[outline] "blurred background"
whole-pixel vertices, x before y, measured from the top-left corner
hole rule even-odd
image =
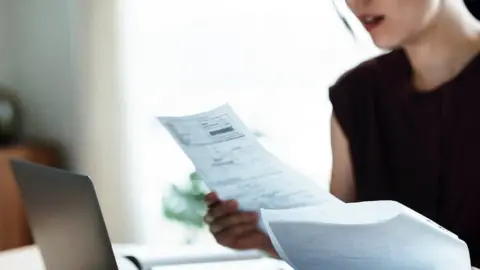
[[[191,114],[210,109],[228,102],[252,130],[256,131],[262,144],[285,162],[311,178],[324,188],[328,188],[331,164],[329,123],[331,109],[328,98],[328,87],[346,70],[379,53],[347,9],[343,0],[335,1],[341,14],[348,20],[356,35],[351,34],[339,16],[332,1],[318,0],[230,0],[0,0],[0,120],[1,125],[0,172],[0,250],[30,243],[28,230],[6,161],[10,157],[19,157],[89,175],[93,179],[112,241],[116,243],[135,243],[169,247],[190,244],[206,244],[214,242],[203,225],[201,214],[204,209],[201,198],[204,189],[189,160],[157,121],[156,116]]]

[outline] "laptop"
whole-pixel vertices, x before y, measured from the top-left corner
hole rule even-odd
[[[35,242],[39,248],[47,270],[118,270],[113,250],[93,185],[89,177],[20,160],[12,160],[11,165],[13,173],[19,187]]]

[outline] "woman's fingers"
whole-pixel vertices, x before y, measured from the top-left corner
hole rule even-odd
[[[215,220],[224,216],[225,216],[238,212],[238,204],[236,201],[230,200],[229,201],[225,201],[219,202],[215,204],[210,207],[205,218],[206,223],[210,224],[211,223]]]
[[[209,207],[219,202],[221,202],[220,201],[217,194],[214,192],[210,192],[212,193],[207,194],[204,199],[205,202]]]
[[[271,242],[269,238],[266,234],[261,231],[257,229],[249,231],[248,231],[236,239],[235,243],[235,247],[238,249],[252,249],[250,248],[262,249],[273,254],[275,253],[274,249]]]
[[[214,234],[215,238],[219,244],[226,246],[232,247],[236,247],[236,243],[243,235],[247,235],[250,232],[257,230],[257,224],[255,223],[243,223],[245,224],[241,224],[234,226],[230,227],[221,231],[218,233]],[[252,240],[254,239],[248,239],[247,242]]]
[[[233,227],[244,224],[243,225],[247,224],[248,225],[252,224],[256,226],[258,222],[258,216],[256,213],[242,212],[237,212],[237,213],[229,215],[216,219],[210,223],[210,229],[213,234],[215,234]]]
[[[244,212],[239,210],[238,202],[234,200],[228,200],[224,201],[220,200],[216,193],[212,192],[205,196],[205,202],[208,207],[208,211],[205,217],[205,222],[209,224],[210,230],[218,243],[224,246],[236,249],[264,249],[269,251],[274,249],[269,244],[269,237],[258,229],[258,225],[259,215],[254,212]]]

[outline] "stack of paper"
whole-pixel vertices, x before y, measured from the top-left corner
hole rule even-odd
[[[252,133],[234,112],[230,106],[226,105],[207,112],[183,117],[159,117],[159,119],[193,163],[197,171],[209,188],[216,191],[222,199],[236,199],[243,210],[262,212],[262,228],[267,232],[280,256],[295,269],[302,270],[318,269],[341,270],[407,269],[412,270],[453,270],[470,269],[470,260],[467,246],[462,240],[421,215],[398,203],[389,201],[345,204],[304,176],[284,164],[261,146]]]
[[[312,207],[288,210],[262,210],[264,221],[276,249],[280,256],[295,269],[307,270],[326,269],[367,270],[375,269],[404,270],[426,270],[471,269],[467,245],[455,235],[417,213],[398,203],[390,201],[379,201],[320,207]]]

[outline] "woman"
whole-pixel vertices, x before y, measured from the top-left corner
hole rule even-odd
[[[374,200],[395,200],[434,220],[458,235],[468,243],[473,266],[480,266],[480,81],[476,76],[480,74],[480,24],[467,8],[478,8],[478,2],[463,0],[347,0],[348,6],[363,24],[377,46],[392,52],[366,62],[345,74],[331,89],[330,96],[333,107],[331,126],[333,161],[331,192],[346,202]],[[256,228],[257,216],[251,213],[239,212],[236,201],[220,201],[214,192],[205,197],[210,209],[205,219],[219,243],[235,249],[262,249],[277,257],[268,237]]]

